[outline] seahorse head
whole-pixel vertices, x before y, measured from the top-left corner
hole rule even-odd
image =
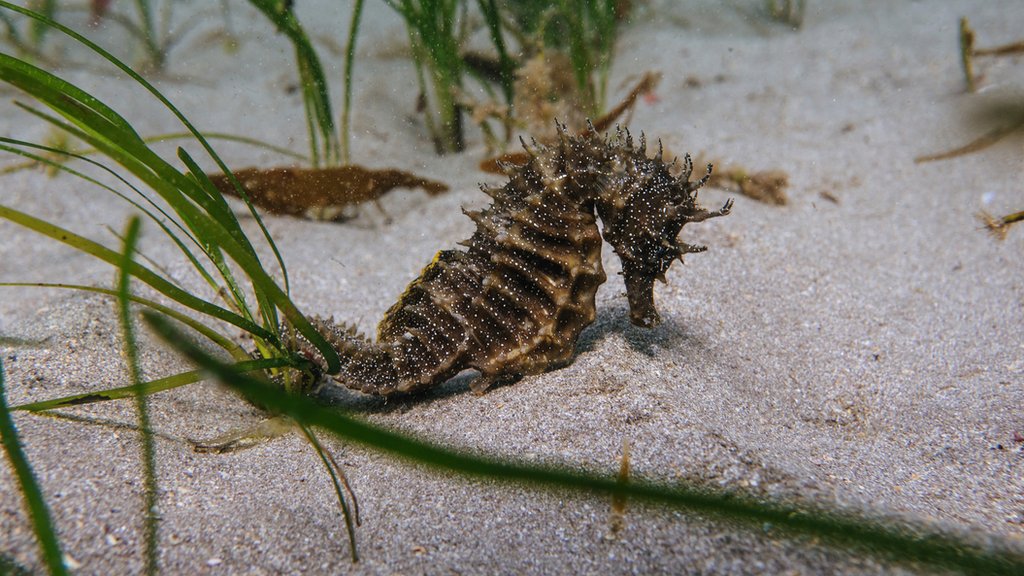
[[[696,181],[690,181],[693,167],[690,157],[686,156],[681,174],[677,178],[670,173],[670,166],[663,162],[660,141],[658,152],[652,159],[647,156],[645,138],[641,135],[639,146],[635,148],[628,130],[614,142],[603,140],[592,130],[574,143],[589,164],[587,168],[594,176],[595,206],[602,223],[602,235],[620,257],[630,308],[631,321],[636,325],[648,327],[657,324],[660,319],[653,302],[653,283],[655,279],[665,282],[665,273],[676,259],[681,260],[684,254],[704,251],[707,247],[687,244],[677,238],[683,226],[687,223],[727,214],[731,207],[731,200],[719,211],[704,210],[697,202],[697,191],[707,180],[711,172],[709,164],[706,176]]]

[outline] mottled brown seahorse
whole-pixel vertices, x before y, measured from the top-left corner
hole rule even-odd
[[[720,210],[708,211],[697,204],[697,191],[711,174],[691,183],[692,163],[688,155],[681,175],[673,178],[659,148],[656,157],[648,158],[643,135],[636,148],[628,131],[611,140],[592,129],[580,136],[572,136],[559,124],[559,142],[550,146],[524,146],[532,157],[525,165],[504,167],[509,180],[503,187],[481,187],[494,200],[486,210],[465,213],[478,225],[472,237],[460,243],[466,250],[442,250],[385,314],[373,342],[344,326],[321,320],[318,325],[342,356],[342,370],[330,377],[343,386],[378,396],[410,392],[438,385],[466,368],[480,371],[470,388],[479,394],[494,384],[569,364],[580,332],[595,320],[595,293],[606,278],[601,259],[602,236],[620,256],[632,323],[648,328],[660,321],[653,300],[653,281],[661,279],[675,259],[707,249],[676,239],[684,224],[729,214],[731,199]]]

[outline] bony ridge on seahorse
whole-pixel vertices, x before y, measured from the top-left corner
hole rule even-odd
[[[601,257],[602,235],[621,259],[632,323],[649,328],[660,320],[653,301],[653,282],[663,276],[675,260],[707,248],[676,239],[685,224],[729,214],[732,200],[716,211],[705,210],[697,203],[697,192],[711,174],[691,182],[692,162],[687,154],[681,175],[673,178],[660,150],[649,159],[643,134],[636,148],[628,131],[612,141],[592,129],[576,137],[559,124],[559,141],[551,146],[524,146],[532,157],[525,165],[503,167],[509,180],[503,187],[481,187],[494,200],[487,209],[466,213],[478,226],[470,238],[460,243],[466,250],[442,250],[385,314],[373,342],[347,326],[317,319],[318,327],[342,355],[342,369],[330,378],[344,387],[375,395],[411,392],[438,385],[466,368],[480,371],[470,388],[480,394],[498,381],[511,381],[570,363],[580,332],[595,320],[595,291],[606,279]]]

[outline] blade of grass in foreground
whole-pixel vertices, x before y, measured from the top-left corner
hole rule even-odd
[[[108,121],[84,110],[76,102],[92,98],[79,89],[39,69],[26,69],[19,75],[6,68],[7,64],[19,65],[0,53],[0,77],[13,85],[21,87],[80,126],[71,126],[53,117],[24,106],[25,110],[103,149],[104,153],[144,181],[169,204],[201,243],[203,251],[220,272],[229,286],[234,284],[233,275],[224,259],[223,251],[227,251],[252,279],[258,298],[261,294],[260,288],[266,285],[276,286],[266,273],[226,203],[221,196],[212,197],[193,180],[182,174],[153,152],[131,131],[115,132]],[[274,328],[274,332],[264,330],[260,333],[243,327],[258,338],[277,342],[276,321],[266,325]],[[253,317],[243,298],[238,297],[235,305],[251,325]],[[167,285],[166,279],[151,275],[149,277]],[[46,87],[53,82],[61,89],[56,90]],[[78,100],[72,100],[70,94],[77,94]],[[155,287],[147,278],[139,278]],[[103,258],[110,263],[116,262]]]
[[[42,549],[44,561],[52,575],[67,575],[61,550],[46,504],[27,458],[21,448],[16,429],[10,416],[5,397],[3,365],[0,358],[0,440],[18,479],[22,494],[26,500],[33,524],[34,531]]]
[[[682,485],[668,486],[637,480],[624,484],[615,478],[568,471],[564,469],[515,463],[465,454],[372,425],[338,411],[320,406],[308,398],[288,393],[239,374],[180,337],[176,329],[156,314],[143,312],[145,319],[163,339],[252,402],[270,407],[304,425],[320,427],[344,439],[357,442],[376,450],[457,473],[550,488],[570,489],[583,493],[625,497],[651,502],[756,527],[770,526],[781,531],[815,537],[839,546],[871,552],[896,561],[920,563],[974,574],[997,575],[1018,575],[1024,572],[1024,558],[1018,554],[983,549],[968,543],[918,529],[917,534],[839,513],[760,502],[737,494],[719,493]]]
[[[172,226],[202,251],[202,246],[192,233],[169,215],[166,210],[114,170],[100,162],[90,159],[83,155],[47,146],[24,141],[0,137],[0,142],[14,145],[8,146],[0,143],[0,150],[29,158],[31,165],[43,165],[60,172],[65,172],[101,188],[115,195],[129,203],[142,212],[163,230],[166,235],[175,243],[199,274],[213,289],[218,290],[219,286],[195,255],[171,227]],[[118,180],[147,202],[153,210],[148,209],[143,205],[120,191],[64,164],[69,159],[76,159],[99,168]],[[21,148],[41,150],[51,154],[52,159],[26,151]],[[64,157],[64,161],[59,161],[54,158]],[[157,217],[156,213],[163,217]]]
[[[203,135],[209,140],[218,140],[242,144],[262,149],[276,153],[301,163],[310,163],[308,156],[283,147],[274,145],[258,139],[235,134],[219,132],[207,132]],[[145,137],[143,141],[147,144],[160,144],[174,140],[193,139],[193,134],[184,132],[173,132]],[[79,149],[70,148],[56,151],[67,156],[82,159],[90,155],[94,155],[101,152],[95,148]],[[37,165],[35,160],[14,165],[6,166],[0,170],[0,174],[6,174],[33,167]],[[39,144],[33,145],[42,148]]]
[[[162,293],[183,305],[206,315],[226,321],[252,334],[262,337],[273,338],[271,334],[258,325],[234,313],[188,293],[151,270],[137,263],[132,263],[133,275]],[[120,257],[118,253],[104,246],[62,228],[6,206],[0,205],[0,217],[62,242],[113,265],[117,265]]]
[[[357,500],[342,469],[326,449],[320,443],[311,429],[305,425],[299,424],[300,428],[307,440],[319,457],[332,482],[336,497],[343,515],[349,540],[350,554],[353,563],[358,562],[359,558],[356,546],[355,527],[360,523],[358,505]],[[351,509],[345,499],[346,493],[352,500]]]
[[[148,404],[138,364],[138,355],[130,306],[130,292],[131,266],[140,228],[140,218],[136,216],[130,219],[124,237],[124,249],[120,263],[117,288],[119,316],[121,321],[124,351],[135,396],[141,436],[144,488],[144,552],[146,575],[156,575],[159,569],[157,545],[158,537],[156,466],[155,445],[149,417]]]
[[[229,286],[235,287],[233,274],[224,261],[223,251],[242,267],[255,286],[257,299],[263,304],[268,297],[265,291],[273,282],[263,268],[255,251],[221,194],[212,194],[194,179],[182,173],[150,149],[135,132],[126,121],[82,89],[39,68],[0,54],[0,79],[27,92],[75,125],[71,126],[59,120],[25,106],[21,107],[91,144],[139,178],[162,197],[202,242],[207,255],[214,263]],[[238,298],[238,306],[248,318],[253,317],[243,299],[233,290]],[[276,320],[266,326],[277,327]]]
[[[118,131],[114,126],[124,120],[111,120],[98,113],[88,112],[92,108],[103,108],[88,93],[47,72],[0,54],[0,78],[25,90],[76,124],[71,126],[55,118],[23,106],[28,111],[70,132],[77,137],[94,145],[145,182],[169,204],[202,244],[204,252],[220,272],[234,298],[236,306],[250,326],[256,326],[243,294],[224,258],[224,251],[243,269],[251,282],[265,320],[264,327],[256,331],[243,327],[258,339],[270,342],[277,349],[279,345],[276,310],[279,306],[292,321],[301,332],[305,319],[263,268],[258,257],[224,199],[210,187],[202,187],[197,179],[185,176],[157,155],[131,129]],[[179,149],[184,161],[191,160]],[[139,278],[155,287],[149,279]],[[150,279],[163,280],[150,274]]]
[[[274,354],[288,352],[280,349],[278,309],[284,314],[290,324],[310,341],[324,357],[328,372],[336,372],[340,367],[340,360],[335,351],[288,297],[288,276],[278,250],[255,210],[245,197],[244,191],[239,191],[259,225],[280,266],[284,285],[283,289],[271,278],[223,197],[209,194],[195,179],[183,174],[150,149],[128,123],[108,106],[81,89],[41,69],[0,53],[0,79],[27,92],[74,124],[74,135],[98,149],[131,172],[164,198],[210,250],[209,254],[217,264],[224,249],[246,274],[260,305],[260,314],[267,320],[258,332],[246,329],[276,349]],[[161,101],[193,134],[210,156],[238,187],[224,164],[205,139],[167,98],[125,64],[86,38],[40,14],[0,0],[0,7],[43,22],[76,40],[112,63]],[[254,318],[242,302],[240,306],[249,318]],[[230,268],[217,266],[229,278]]]
[[[249,355],[238,344],[202,323],[187,315],[148,299],[130,294],[131,301],[145,306],[173,318],[186,325],[224,349],[235,359],[241,361],[250,359]],[[22,287],[55,288],[91,292],[116,298],[117,294],[114,290],[91,286],[55,283],[0,282],[0,287]]]
[[[244,329],[277,348],[281,345],[277,332],[276,310],[280,309],[294,327],[316,346],[326,360],[329,373],[340,368],[340,360],[333,349],[265,270],[248,239],[224,200],[219,194],[212,194],[197,179],[183,174],[157,155],[129,128],[120,128],[125,121],[83,90],[45,71],[4,55],[0,53],[0,78],[28,92],[75,124],[73,128],[37,112],[32,112],[72,132],[75,136],[102,150],[105,154],[129,170],[166,200],[207,248],[207,254],[222,273],[229,285],[234,283],[220,250],[225,250],[245,273],[252,285],[266,322],[266,328],[257,326],[246,316],[251,328]],[[153,286],[153,280],[167,284],[162,278],[140,279]],[[187,155],[179,148],[183,161],[190,161]],[[238,305],[244,311],[248,310],[243,300]]]
[[[178,109],[157,89],[129,66],[87,38],[41,13],[0,0],[0,7],[33,19],[72,38],[111,63],[157,98],[185,127],[202,146],[209,156],[224,173],[231,174],[226,165],[220,158],[206,139]],[[258,224],[280,267],[286,292],[289,285],[287,271],[282,258],[274,242],[255,208],[247,199],[242,190],[242,197],[246,202],[250,213]]]
[[[133,397],[139,393],[139,389],[133,384],[127,386],[95,391],[48,400],[14,406],[13,410],[37,412]],[[210,376],[203,370],[192,370],[143,383],[141,388],[144,395],[149,395],[206,380]],[[240,362],[231,365],[232,369],[242,373],[259,371],[283,367],[291,365],[287,358],[270,358]]]

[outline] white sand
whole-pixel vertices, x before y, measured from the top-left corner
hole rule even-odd
[[[641,70],[663,71],[657,102],[640,102],[630,123],[679,154],[690,151],[756,169],[783,169],[791,176],[790,205],[776,208],[737,197],[734,215],[686,228],[684,239],[711,247],[672,270],[655,295],[664,324],[649,332],[630,326],[616,258],[605,250],[610,280],[599,294],[599,320],[583,336],[573,365],[474,397],[464,376],[425,398],[387,402],[351,401],[372,420],[455,448],[614,473],[624,438],[631,442],[634,476],[671,482],[680,478],[756,495],[799,498],[981,535],[1018,547],[1024,530],[1024,410],[1024,229],[999,244],[979,229],[978,209],[1003,213],[1024,208],[1024,141],[1019,134],[981,154],[920,166],[912,158],[964,143],[996,125],[986,107],[1021,95],[1024,71],[1020,58],[984,63],[986,93],[964,95],[956,45],[958,16],[969,15],[983,46],[1019,40],[1024,22],[1018,2],[812,2],[805,26],[795,33],[756,17],[757,1],[683,9],[672,2],[651,2],[622,33],[610,86],[619,88]],[[202,439],[260,421],[262,414],[210,383],[153,396],[152,412],[159,439],[161,563],[165,573],[885,573],[907,569],[779,534],[750,531],[681,512],[630,507],[620,537],[609,540],[609,501],[468,480],[419,468],[331,440],[362,503],[361,563],[353,567],[328,479],[308,446],[295,435],[229,455],[196,454],[181,438]],[[400,21],[383,6],[369,2],[356,72],[354,158],[361,164],[409,168],[451,183],[452,193],[436,198],[400,192],[386,202],[390,225],[373,210],[343,226],[271,217],[267,221],[288,262],[296,300],[305,311],[353,321],[368,331],[437,249],[450,248],[473,229],[458,207],[486,204],[475,183],[496,180],[475,170],[483,149],[478,133],[470,131],[468,153],[437,158],[412,110],[415,94]],[[135,422],[130,401],[68,411],[103,425],[18,415],[15,422],[50,503],[67,554],[84,574],[139,571],[141,485],[136,433],[112,424]],[[245,42],[237,57],[195,42],[199,31],[171,54],[170,76],[158,84],[202,130],[227,130],[305,150],[304,120],[286,40],[240,7],[233,22]],[[50,290],[2,289],[0,335],[29,342],[2,348],[10,402],[17,403],[126,384],[113,305],[103,298]],[[0,179],[0,201],[116,245],[103,226],[121,229],[129,212],[120,200],[68,178],[24,172]],[[111,285],[111,268],[0,221],[0,281],[48,280]],[[126,80],[76,68],[66,74],[116,106],[144,135],[179,129],[172,118]],[[10,469],[0,465],[0,556],[40,570],[37,547]],[[310,30],[341,42],[348,10],[298,4]],[[198,289],[188,270],[148,225],[142,250]],[[47,132],[40,122],[4,104],[2,133],[41,140]],[[152,342],[145,347],[145,373],[152,378],[185,368],[175,356]],[[280,163],[275,156],[235,145],[217,145],[234,167]],[[333,79],[340,78],[340,57],[323,52]],[[727,194],[711,189],[701,195],[707,205],[723,203]]]

